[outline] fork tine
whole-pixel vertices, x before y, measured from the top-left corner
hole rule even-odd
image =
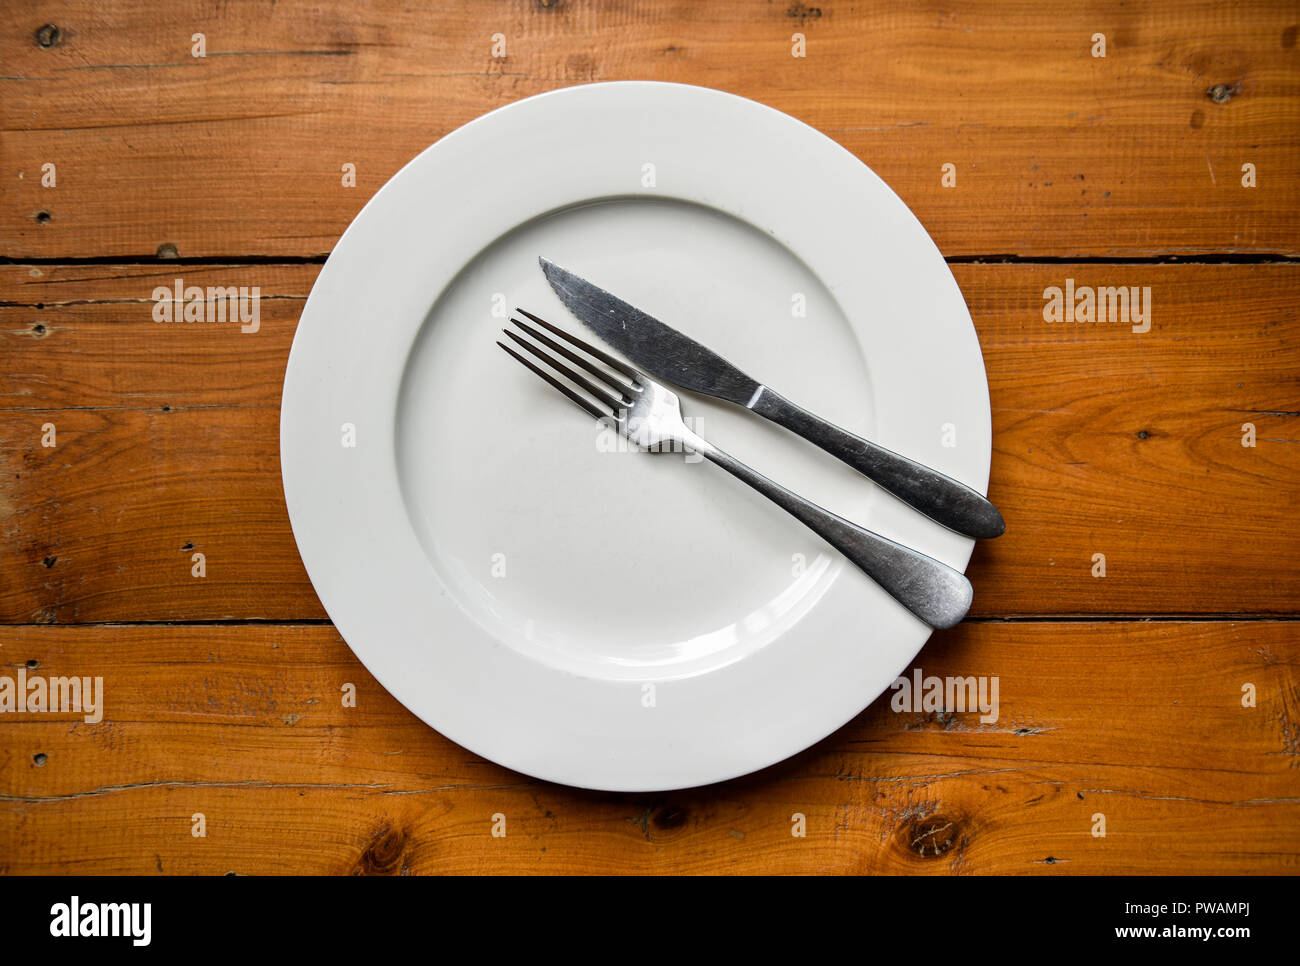
[[[511,322],[525,332],[534,340],[581,367],[596,378],[609,389],[617,392],[627,406],[632,401],[635,388],[621,381],[616,377],[598,367],[572,350],[550,338],[544,333],[515,318],[511,318]]]
[[[564,330],[517,306],[516,310],[534,322],[544,327],[615,370],[636,384],[640,381],[640,373],[596,347],[576,337]]]
[[[557,389],[592,416],[597,419],[608,418],[611,414],[603,411],[589,400],[585,399],[545,371],[506,345],[498,341],[496,344],[533,372]]]
[[[535,345],[510,330],[503,330],[506,335],[534,356],[609,407],[617,414],[618,410],[626,408],[628,404],[624,399],[611,393],[605,386],[594,383],[578,372],[565,365],[562,361],[551,356]]]

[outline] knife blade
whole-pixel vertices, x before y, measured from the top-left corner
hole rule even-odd
[[[732,402],[789,429],[861,472],[890,493],[937,522],[969,537],[986,538],[999,536],[1006,528],[1000,512],[980,493],[942,473],[853,434],[798,406],[742,371],[716,353],[663,322],[545,258],[538,257],[543,273],[561,301],[586,327],[652,375],[677,386]]]
[[[745,407],[761,387],[760,383],[703,345],[602,289],[544,258],[538,258],[543,272],[556,293],[573,314],[597,335],[656,377],[684,388],[720,398]]]

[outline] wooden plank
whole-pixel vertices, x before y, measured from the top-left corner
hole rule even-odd
[[[104,676],[104,720],[88,725],[74,715],[7,715],[0,771],[0,871],[11,873],[294,872],[642,872],[1293,873],[1300,869],[1297,644],[1292,622],[978,624],[935,635],[915,665],[927,676],[997,676],[999,720],[981,724],[977,713],[895,712],[885,698],[817,746],[757,775],[707,788],[645,796],[583,792],[539,782],[476,758],[420,723],[373,682],[329,626],[10,628],[0,630],[0,674],[83,675]],[[338,690],[345,681],[358,685],[357,707],[342,708]],[[207,836],[191,835],[194,813],[206,816]],[[1256,688],[1256,707],[1241,707],[1245,683]],[[795,813],[806,816],[806,837],[791,835]],[[490,834],[497,813],[506,816],[506,837]],[[1106,836],[1093,836],[1098,814],[1105,815]]]
[[[1153,6],[1110,0],[1063,12],[1028,0],[943,3],[774,4],[743,0],[691,5],[652,0],[626,4],[492,2],[409,6],[389,0],[351,7],[287,0],[250,16],[243,6],[184,0],[158,10],[80,0],[47,0],[0,29],[0,118],[5,134],[0,151],[0,257],[37,257],[302,255],[325,254],[367,198],[408,159],[452,129],[495,107],[563,85],[621,79],[676,81],[720,88],[768,103],[826,132],[877,170],[917,212],[945,253],[1086,256],[1218,252],[1300,252],[1300,77],[1294,4],[1191,0]],[[206,58],[192,57],[192,34],[206,35]],[[344,188],[341,168],[356,165],[357,187]],[[1244,164],[1254,165],[1258,187],[1242,187]],[[956,187],[940,185],[944,164],[955,166]],[[56,187],[41,186],[45,164],[55,164]],[[1106,57],[1093,57],[1094,34],[1106,35]],[[493,34],[505,37],[506,57],[492,57]],[[806,57],[791,56],[796,32],[806,40]]]
[[[1300,276],[1293,266],[1060,266],[956,270],[975,317],[989,373],[995,430],[991,498],[1006,510],[1008,534],[977,545],[971,572],[977,587],[977,613],[1295,613],[1300,602],[1300,568],[1283,561],[1300,559],[1300,537],[1287,521],[1300,499]],[[1043,323],[1044,290],[1065,285],[1068,278],[1090,287],[1127,285],[1151,288],[1153,326],[1143,335],[1122,324]]]
[[[970,573],[977,587],[974,615],[1222,613],[1291,614],[1300,612],[1300,556],[1292,509],[1300,500],[1300,383],[1300,270],[1291,265],[989,265],[954,266],[980,333],[989,373],[995,432],[992,495],[1010,521],[1005,537],[978,545]],[[4,345],[0,406],[8,411],[0,429],[0,620],[7,622],[324,618],[301,565],[283,506],[278,470],[278,402],[293,326],[317,266],[98,266],[0,266],[0,345]],[[260,331],[246,335],[233,325],[158,324],[150,319],[150,291],[179,277],[200,284],[263,287]],[[1123,325],[1043,322],[1043,291],[1071,277],[1080,285],[1151,287],[1152,330],[1140,334]],[[41,447],[41,427],[53,420],[59,446]],[[207,555],[207,577],[191,577],[193,552]],[[1255,426],[1256,446],[1242,446],[1244,424]],[[1094,576],[1096,553],[1105,555],[1105,578]]]
[[[277,409],[291,342],[301,309],[321,266],[312,264],[283,266],[167,265],[151,266],[0,266],[0,344],[3,348],[3,381],[0,385],[0,408],[34,412],[74,408],[161,411],[165,405],[173,412],[198,407]],[[241,323],[161,323],[154,321],[152,293],[158,286],[173,290],[178,278],[185,287],[243,287],[259,295],[257,331],[243,332]]]
[[[7,620],[33,623],[154,619],[324,618],[294,545],[280,482],[278,450],[278,409],[266,406],[162,411],[69,408],[51,414],[59,445],[51,450],[27,445],[46,417],[9,421],[0,449],[4,464],[4,544],[0,595]],[[203,574],[197,574],[195,554],[202,554]]]

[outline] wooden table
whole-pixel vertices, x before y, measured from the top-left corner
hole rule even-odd
[[[25,873],[937,872],[1068,873],[1296,872],[1300,848],[1300,539],[1300,59],[1294,3],[980,3],[548,2],[369,4],[175,2],[156,6],[52,0],[11,12],[0,29],[0,320],[0,526],[0,676],[103,676],[104,720],[73,714],[0,714],[0,872]],[[1001,718],[983,725],[975,713],[894,713],[885,698],[813,748],[756,775],[709,788],[655,795],[596,794],[543,783],[476,758],[423,725],[372,680],[329,622],[300,564],[279,485],[279,392],[296,320],[326,253],[370,195],[428,143],[493,107],[564,85],[628,77],[699,83],[761,100],[827,132],[874,168],[916,212],[950,262],[972,310],[989,370],[995,434],[991,494],[1010,522],[1005,538],[978,546],[971,568],[976,608],[959,629],[934,635],[917,662],[927,675],[998,676]],[[187,284],[260,287],[261,330],[156,324],[151,292],[180,278]],[[1044,320],[1045,290],[1149,286],[1150,325]]]

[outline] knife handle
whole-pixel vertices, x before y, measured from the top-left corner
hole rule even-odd
[[[687,439],[688,448],[699,453],[758,491],[791,514],[837,549],[918,618],[934,628],[947,629],[962,621],[972,602],[973,588],[966,577],[946,564],[859,526],[786,489],[740,461],[692,434]]]
[[[948,476],[855,435],[807,411],[766,387],[762,387],[750,408],[757,413],[801,436],[860,472],[915,509],[952,530],[974,538],[994,538],[1005,532],[1005,522],[996,507],[981,494]]]

